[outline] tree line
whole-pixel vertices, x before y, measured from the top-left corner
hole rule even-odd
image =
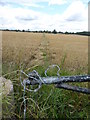
[[[66,32],[68,31],[64,32],[60,32],[62,31],[57,32],[55,29],[52,31],[46,30],[32,31],[28,29],[29,30],[21,30],[17,29],[19,30],[14,30],[4,29],[0,29],[2,31],[9,31],[22,32],[27,32],[40,33],[46,33],[59,34],[74,34],[81,35],[90,36],[90,32],[86,31],[80,32]]]

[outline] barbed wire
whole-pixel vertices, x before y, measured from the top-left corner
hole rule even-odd
[[[60,77],[59,70],[60,72],[60,67],[57,65],[50,65],[45,71],[45,73],[44,73],[47,78],[47,71],[51,68],[57,67],[58,68],[57,75],[59,77]]]
[[[26,82],[24,82],[24,90],[23,95],[24,107],[24,120],[26,119],[26,101],[25,97],[26,87]]]
[[[26,103],[25,94],[25,90],[29,91],[30,92],[36,92],[41,88],[42,84],[49,84],[53,83],[56,84],[57,89],[58,88],[63,88],[69,90],[80,92],[88,94],[90,94],[90,89],[78,87],[76,86],[71,86],[67,84],[62,83],[65,82],[86,82],[90,81],[90,76],[85,75],[83,76],[78,76],[64,77],[60,77],[59,71],[60,73],[60,67],[57,65],[50,65],[45,71],[44,73],[46,77],[46,78],[41,77],[36,70],[34,70],[28,74],[27,74],[23,71],[21,69],[21,74],[24,74],[27,78],[28,76],[28,79],[24,79],[22,83],[22,79],[20,74],[20,80],[22,87],[23,85],[24,90],[23,94],[24,108],[24,120],[25,120],[26,116]],[[56,67],[58,68],[57,73],[57,77],[53,78],[55,77],[48,77],[47,74],[48,70],[55,68]],[[38,84],[38,87],[34,89],[28,89],[26,86],[27,85],[31,85],[31,88],[32,88],[33,85],[37,84]]]
[[[59,66],[57,65],[50,65],[45,71],[44,73],[46,77],[41,77],[36,70],[32,70],[34,71],[28,73],[28,74],[22,70],[13,71],[13,72],[5,74],[4,76],[3,74],[4,77],[13,73],[20,72],[20,82],[23,87],[24,90],[23,95],[24,112],[24,120],[26,119],[26,100],[25,96],[26,90],[30,92],[36,92],[41,88],[42,84],[56,84],[55,88],[56,87],[57,88],[61,88],[74,91],[78,92],[87,93],[85,94],[90,94],[90,89],[78,87],[76,86],[71,86],[65,83],[64,85],[64,82],[90,82],[90,75],[73,76],[67,76],[63,77],[63,75],[61,78],[60,74],[60,70],[61,70]],[[47,74],[47,72],[51,69],[56,68],[54,67],[58,68],[56,75],[58,76],[52,77],[53,76],[49,77]],[[28,78],[27,79],[23,79],[22,76],[23,75],[24,75]],[[28,85],[32,88],[28,88],[27,86]],[[33,86],[34,86],[36,85],[36,86],[34,89]],[[29,68],[28,70],[30,70]]]
[[[27,74],[23,71],[21,69],[20,74],[20,80],[22,87],[23,85],[24,90],[23,95],[24,109],[24,120],[26,119],[26,103],[25,94],[26,90],[30,92],[36,92],[41,88],[42,84],[43,82],[44,84],[44,82],[41,77],[36,70],[34,70],[28,74]],[[39,86],[38,84],[38,88],[34,89],[35,90],[30,89],[29,90],[26,86],[26,81],[29,85],[30,84],[30,80],[25,81],[27,80],[25,78],[22,83],[22,74],[23,74],[30,79],[32,79],[38,82]],[[60,67],[57,65],[52,65],[50,66],[46,69],[44,73],[45,73],[45,76],[47,76],[47,71],[51,68],[57,67],[58,68],[57,75],[59,77],[60,77],[59,70],[60,72]]]

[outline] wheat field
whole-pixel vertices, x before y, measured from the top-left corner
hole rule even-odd
[[[74,35],[56,34],[35,33],[21,32],[15,32],[3,31],[2,36],[3,37],[2,44],[2,49],[3,63],[6,64],[10,65],[15,64],[25,64],[25,66],[29,67],[35,65],[44,65],[46,60],[47,62],[45,63],[52,64],[56,64],[60,65],[63,59],[65,59],[63,67],[66,69],[73,71],[79,69],[77,68],[82,68],[84,72],[87,72],[88,60],[88,37],[86,36]]]
[[[53,64],[57,64],[59,65],[61,69],[60,74],[62,76],[72,75],[87,74],[88,68],[88,37],[86,36],[73,35],[57,34],[34,33],[22,32],[17,32],[3,31],[2,35],[2,72],[4,77],[11,80],[12,81],[14,86],[14,90],[15,106],[11,106],[11,108],[15,108],[16,109],[15,113],[10,112],[7,108],[7,110],[8,111],[3,114],[10,116],[11,119],[13,116],[21,120],[23,117],[23,101],[22,97],[23,91],[24,88],[21,86],[20,79],[21,74],[16,70],[21,70],[20,65],[27,75],[30,71],[35,70],[41,75],[39,76],[45,76],[44,72],[49,65]],[[47,85],[42,85],[42,86],[38,92],[32,92],[26,91],[26,93],[25,97],[27,100],[27,104],[26,117],[29,118],[55,118],[59,119],[61,118],[65,118],[65,117],[70,119],[73,118],[89,118],[88,111],[89,102],[88,99],[88,95],[71,91],[60,89],[56,89],[53,85],[45,86]],[[87,87],[88,87],[88,83],[75,83],[76,86]],[[51,73],[49,71],[49,76],[55,76],[57,72],[55,68]],[[7,100],[9,99],[4,99],[3,102],[5,105],[7,107],[8,103],[10,107],[10,104]],[[23,81],[25,76],[21,76]],[[39,66],[37,67],[32,67],[34,66]],[[28,69],[31,68],[33,69]]]

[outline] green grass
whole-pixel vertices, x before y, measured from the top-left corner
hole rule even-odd
[[[43,85],[38,92],[28,92],[27,90],[25,96],[27,105],[26,118],[47,118],[66,119],[64,118],[70,119],[70,120],[74,118],[77,119],[77,118],[84,119],[88,119],[88,108],[89,104],[88,95],[83,94],[57,88],[54,87],[54,85]],[[3,63],[3,76],[8,79],[12,80],[14,87],[14,105],[11,106],[12,109],[14,106],[14,112],[9,112],[8,108],[7,106],[7,111],[4,113],[3,112],[3,116],[4,114],[10,117],[14,116],[18,119],[24,118],[23,117],[23,111],[24,107],[23,100],[23,87],[21,86],[20,79],[20,73],[16,70],[20,70],[20,64],[17,64]],[[28,69],[26,65],[22,64],[21,67],[27,74],[32,71],[35,70],[42,76],[45,77],[45,75],[44,73],[47,68],[50,64],[50,55],[43,51],[43,56],[44,64],[41,66],[35,66]],[[83,72],[84,70],[80,68],[77,70],[73,72],[73,71],[66,70],[64,66],[65,60],[67,56],[66,54],[65,54],[62,59],[61,64],[59,65],[61,69],[60,72],[60,76],[76,75],[83,74]],[[47,73],[48,76],[56,76],[57,74],[57,68],[52,68],[54,69],[50,69]],[[8,101],[10,97],[7,97],[3,99],[3,106],[6,106],[11,103]],[[22,79],[26,78],[24,77],[26,76],[22,76]],[[80,85],[78,82],[76,85]],[[84,84],[80,84],[83,86],[85,86]],[[7,73],[11,73],[12,74],[7,74]],[[16,71],[14,72],[11,71]]]
[[[70,91],[56,88],[55,89],[54,85],[43,85],[39,91],[35,93],[34,92],[30,92],[26,91],[26,95],[25,95],[27,100],[26,101],[27,105],[27,109],[26,116],[28,118],[55,118],[60,119],[64,118],[73,119],[73,118],[88,119],[88,106],[89,104],[88,95],[83,94]],[[15,115],[17,119],[19,119],[23,118],[23,88],[21,85],[19,80],[20,74],[19,72],[14,72],[16,73],[8,74],[5,77],[12,80],[12,81],[14,85],[14,91],[15,109],[14,113],[9,112],[8,108],[7,107],[7,111],[5,114],[9,115],[9,117],[13,115]],[[45,76],[44,74],[44,70],[45,72],[47,66],[43,66],[45,65],[41,66],[37,66],[33,68],[28,71],[26,71],[27,73],[33,70],[33,69],[37,71],[41,76]],[[60,74],[62,76],[72,75],[75,74],[69,71],[64,70],[66,69],[61,69]],[[4,76],[6,72],[7,74],[6,69],[10,72],[12,72],[12,69],[9,67],[11,66],[5,67],[6,65],[3,64],[3,74]],[[48,75],[51,76],[57,75],[56,74],[57,70],[56,68],[52,70],[50,71],[52,72],[48,71]],[[8,100],[8,96],[7,99],[4,99],[3,102],[4,105],[9,104]],[[14,67],[13,69],[16,70],[20,69],[19,65],[18,67]],[[25,68],[24,72],[26,70]],[[13,106],[14,105],[10,106],[13,107]]]

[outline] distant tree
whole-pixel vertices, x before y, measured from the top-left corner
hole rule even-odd
[[[86,31],[82,31],[84,32],[76,32],[75,34],[81,35],[90,36],[90,32]]]
[[[69,34],[66,30],[65,34]]]
[[[51,31],[48,31],[48,33],[51,33]]]
[[[5,31],[11,31],[9,29],[5,29]]]
[[[52,32],[52,33],[57,34],[57,30],[56,32],[55,28]]]
[[[48,33],[48,30],[46,30],[46,33]]]
[[[25,30],[22,30],[22,32],[25,32]]]
[[[63,34],[64,33],[60,31],[57,33],[59,33]]]
[[[21,30],[18,29],[14,29],[16,30],[11,30],[14,31],[19,32]]]

